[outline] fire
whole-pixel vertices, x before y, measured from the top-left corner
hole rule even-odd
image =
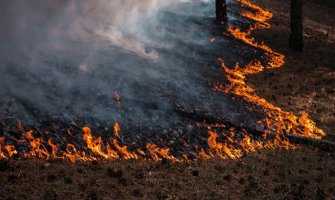
[[[113,143],[115,147],[122,155],[124,159],[137,159],[138,157],[136,153],[130,152],[127,150],[127,146],[120,146],[115,138],[114,140],[113,138]]]
[[[199,157],[205,159],[209,159],[212,157],[210,156],[206,153],[204,149],[200,149],[202,150],[199,152]]]
[[[243,98],[248,101],[262,108],[267,116],[263,121],[266,125],[268,129],[276,133],[280,133],[291,132],[295,134],[299,134],[303,136],[315,138],[320,138],[326,135],[322,130],[318,129],[313,121],[309,119],[306,113],[299,118],[295,116],[292,112],[287,112],[276,106],[264,99],[255,94],[254,89],[246,83],[246,77],[249,75],[261,72],[265,69],[264,68],[259,61],[250,64],[244,68],[241,68],[237,63],[234,69],[229,69],[221,59],[222,65],[222,69],[226,72],[228,81],[231,83],[226,86],[221,84],[215,84],[212,86],[214,90],[219,91],[226,93],[232,93]]]
[[[228,31],[234,38],[258,49],[265,51],[265,55],[267,56],[269,61],[267,66],[263,66],[260,61],[253,61],[243,68],[236,64],[235,68],[231,69],[227,67],[222,59],[218,59],[221,62],[222,68],[227,74],[227,78],[230,83],[228,86],[219,84],[214,84],[212,89],[226,93],[232,93],[262,108],[266,114],[266,118],[261,121],[267,129],[275,133],[282,134],[289,132],[307,137],[318,138],[325,136],[325,133],[320,129],[316,127],[315,123],[304,114],[299,118],[295,116],[292,112],[287,112],[276,106],[275,106],[266,100],[260,97],[255,93],[253,88],[246,83],[246,76],[262,72],[266,68],[274,68],[281,67],[284,63],[284,55],[275,52],[266,45],[257,43],[254,38],[250,37],[251,32],[260,26],[258,22],[254,25],[250,26],[249,30],[244,32],[239,29],[235,29],[231,27],[228,27]],[[237,0],[243,5],[258,11],[258,13],[251,16],[259,18],[255,21],[264,22],[272,18],[272,14],[267,13],[268,12],[246,0]]]
[[[262,15],[267,17],[265,21],[270,20],[272,17],[272,13],[268,11],[265,11],[264,9],[257,5],[250,2],[250,0],[235,0],[238,2],[243,6],[245,6],[249,8],[254,9],[258,13]]]
[[[191,154],[196,154],[196,157],[202,159],[210,159],[214,157],[218,157],[224,159],[237,159],[247,154],[263,148],[272,149],[293,149],[297,146],[291,144],[285,134],[290,133],[312,138],[321,138],[326,134],[316,126],[315,122],[310,119],[307,114],[303,114],[299,117],[295,116],[292,112],[285,111],[257,95],[252,87],[247,84],[246,80],[249,75],[255,74],[263,72],[267,68],[277,68],[284,65],[285,56],[274,51],[268,46],[263,43],[258,43],[251,35],[254,30],[259,29],[270,28],[268,21],[272,18],[272,14],[247,0],[237,0],[242,6],[250,8],[256,11],[256,13],[245,11],[241,12],[241,15],[255,21],[245,32],[237,28],[228,27],[228,32],[233,38],[264,52],[264,58],[268,61],[266,65],[258,60],[251,61],[247,66],[242,66],[238,63],[233,67],[226,66],[224,60],[220,58],[221,67],[224,72],[229,83],[225,85],[218,83],[211,85],[213,90],[221,92],[233,94],[253,104],[263,110],[264,116],[258,123],[264,127],[264,134],[260,136],[261,140],[255,138],[252,134],[244,130],[237,130],[230,128],[228,133],[223,131],[219,136],[217,130],[227,130],[226,126],[222,124],[197,124],[207,128],[208,132],[207,147],[200,148],[196,147],[199,152],[192,152],[188,155],[184,153],[177,157],[173,156],[171,152],[172,147],[159,147],[155,144],[151,143],[146,144],[145,149],[124,145],[124,138],[120,132],[120,124],[114,123],[112,137],[107,139],[101,136],[97,137],[92,134],[92,130],[88,127],[82,127],[82,146],[81,142],[74,144],[69,143],[65,144],[60,144],[48,137],[48,135],[38,134],[31,130],[24,132],[24,126],[20,120],[17,124],[17,128],[22,134],[19,139],[11,138],[10,142],[6,143],[7,136],[0,137],[0,159],[9,159],[17,156],[21,158],[30,158],[34,157],[47,160],[52,159],[58,159],[67,160],[71,162],[101,160],[128,159],[139,159],[159,161],[164,160],[170,160],[174,162],[187,161]],[[116,90],[113,97],[118,104],[122,100],[119,94]],[[70,129],[67,130],[67,137],[74,137]],[[217,38],[211,38],[210,42],[215,42]]]
[[[216,155],[224,159],[228,158],[235,159],[240,157],[241,156],[240,151],[234,151],[234,149],[226,144],[221,143],[216,141],[218,137],[218,136],[215,132],[209,131],[210,138],[209,136],[208,141],[208,145],[210,149],[215,151]]]
[[[16,154],[17,154],[17,152],[14,145],[6,145],[5,148],[8,153],[10,157]]]
[[[263,23],[266,27],[270,28],[270,24],[266,21],[270,21],[268,20],[272,19],[273,15],[271,12],[267,11],[266,11],[260,7],[252,3],[248,0],[237,0],[241,5],[246,7],[254,9],[257,12],[251,13],[253,12],[243,11],[242,10],[241,15],[245,17],[253,20],[257,22]]]
[[[52,149],[52,157],[58,159],[62,159],[65,157],[63,156],[59,156],[57,155],[58,147],[54,144],[53,144],[51,139],[48,140],[48,144]]]
[[[102,146],[103,146],[101,137],[96,138],[92,136],[91,129],[87,127],[84,127],[82,130],[84,134],[83,137],[84,140],[87,144],[88,149],[90,149],[94,154],[103,158],[107,159],[110,157],[103,151]]]
[[[120,127],[118,123],[115,123],[114,126],[114,135],[119,138],[120,136],[119,135]]]
[[[27,157],[32,157],[30,156],[37,157],[43,159],[44,159],[48,160],[50,157],[50,155],[46,147],[42,138],[35,138],[33,135],[33,131],[29,131],[23,134],[23,136],[29,141],[31,148],[30,152],[27,155]]]
[[[264,44],[260,44],[256,43],[254,38],[253,37],[249,38],[250,32],[244,32],[237,28],[235,29],[230,26],[228,28],[228,32],[236,39],[240,40],[247,44],[256,48],[261,49],[270,53],[274,53],[273,52],[269,47]]]
[[[258,149],[276,149],[274,148],[283,149],[293,149],[297,147],[289,143],[288,139],[284,137],[280,137],[279,135],[276,135],[273,140],[266,140],[266,142],[258,141],[253,140],[251,135],[244,131],[243,138],[241,139],[234,138],[234,130],[232,130],[231,136],[223,135],[226,139],[226,143],[218,142],[219,135],[215,132],[211,130],[208,131],[209,136],[208,141],[209,150],[208,153],[202,149],[199,154],[200,158],[208,159],[212,157],[217,156],[223,159],[236,159],[240,158],[247,153],[255,152]]]
[[[28,142],[30,148],[28,152],[23,151],[24,158],[28,158],[35,157],[46,160],[53,159],[59,159],[68,160],[71,162],[101,160],[110,160],[123,158],[124,159],[139,159],[139,155],[143,158],[150,158],[156,161],[164,159],[168,159],[174,161],[180,161],[180,160],[169,154],[170,148],[160,148],[153,144],[147,144],[147,153],[143,150],[137,148],[137,153],[128,150],[128,147],[120,145],[118,139],[111,137],[109,141],[105,141],[100,137],[93,136],[91,129],[88,127],[83,127],[82,130],[83,135],[82,138],[86,145],[83,151],[81,151],[73,144],[67,142],[65,150],[60,149],[58,145],[53,142],[51,138],[49,138],[46,143],[42,137],[34,137],[34,131],[29,131],[22,134],[24,141]],[[9,159],[18,153],[15,145],[5,145],[5,137],[0,137],[0,159]],[[114,128],[115,128],[114,132],[115,136],[118,135],[119,127],[118,123],[115,123]]]
[[[269,23],[267,22],[265,22],[272,18],[272,14],[271,16],[264,15],[263,13],[253,13],[245,11],[243,11],[242,10],[241,15],[245,17],[253,20],[259,22],[259,24],[263,24],[261,25],[265,27],[263,28],[269,28],[271,27]]]
[[[163,149],[158,147],[154,144],[150,144],[150,143],[146,145],[146,147],[151,154],[152,159],[156,161],[161,160],[163,158],[165,159],[178,161],[179,160],[174,157],[175,156],[170,156],[169,153],[170,149],[168,148]]]

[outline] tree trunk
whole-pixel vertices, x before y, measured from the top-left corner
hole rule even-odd
[[[216,0],[216,19],[219,24],[223,24],[227,19],[227,7],[226,0]]]
[[[291,32],[289,42],[289,46],[291,50],[302,52],[303,48],[303,0],[291,0],[291,4],[290,19]]]

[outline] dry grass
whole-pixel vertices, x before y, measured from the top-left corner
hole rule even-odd
[[[199,161],[191,163],[181,163],[133,161],[118,161],[72,164],[65,162],[49,162],[36,160],[1,162],[0,173],[0,199],[126,199],[242,199],[246,198],[263,199],[335,199],[335,153],[324,152],[304,147],[294,151],[271,151],[265,150],[248,156],[238,161],[226,160],[215,160]]]

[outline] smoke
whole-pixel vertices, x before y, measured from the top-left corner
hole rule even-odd
[[[157,59],[157,53],[145,50],[145,46],[150,44],[150,40],[147,36],[145,28],[160,23],[155,20],[155,16],[160,10],[174,7],[183,0],[173,0],[169,1],[157,0],[112,0],[114,1],[106,0],[93,1],[87,0],[76,0],[64,1],[48,0],[44,1],[38,0],[26,1],[18,0],[6,1],[2,5],[2,12],[1,25],[5,31],[2,35],[2,38],[10,38],[12,42],[22,50],[24,44],[30,44],[26,48],[46,48],[44,45],[53,45],[48,47],[54,49],[65,47],[66,42],[64,38],[80,41],[88,41],[89,37],[102,37],[108,41],[113,45],[147,58]],[[6,49],[2,49],[3,54]],[[38,37],[37,34],[43,34]]]
[[[210,35],[208,25],[212,22],[207,18],[214,15],[213,1],[203,0],[97,0],[4,0],[0,9],[0,68],[1,78],[0,99],[1,97],[0,110],[1,117],[16,117],[32,123],[39,119],[33,114],[37,111],[59,115],[66,119],[92,118],[111,123],[117,121],[125,126],[168,125],[175,124],[181,120],[174,111],[177,104],[192,109],[202,108],[205,112],[215,109],[226,113],[232,111],[231,117],[238,118],[238,106],[230,104],[227,97],[213,93],[208,86],[208,81],[211,77],[206,66],[215,59],[210,48]],[[115,101],[115,91],[121,95],[121,104]]]

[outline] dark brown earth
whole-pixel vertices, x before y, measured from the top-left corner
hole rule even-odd
[[[0,199],[150,199],[335,199],[335,153],[310,146],[303,145],[295,150],[264,150],[250,154],[239,160],[206,160],[187,163],[179,163],[139,161],[131,160],[72,164],[68,162],[57,161],[23,160],[0,161]],[[286,55],[286,65],[281,69],[269,71],[263,74],[257,74],[247,80],[255,87],[258,94],[286,110],[292,111],[296,114],[303,112],[309,113],[319,126],[329,134],[335,134],[335,74],[334,70],[335,56],[334,46],[335,40],[335,12],[334,14],[335,3],[331,0],[326,1],[306,0],[305,9],[305,49],[303,54],[287,51],[288,41],[288,5],[289,1],[275,0],[253,0],[263,7],[270,9],[274,14],[271,30],[257,31],[254,35],[259,40],[263,40],[277,51]]]
[[[321,151],[307,147],[302,147],[294,151],[268,151],[264,150],[237,161],[229,160],[217,160],[199,161],[192,163],[180,163],[133,161],[121,161],[72,164],[67,162],[48,162],[36,160],[1,162],[0,169],[0,199],[246,199],[335,199],[335,154]]]

